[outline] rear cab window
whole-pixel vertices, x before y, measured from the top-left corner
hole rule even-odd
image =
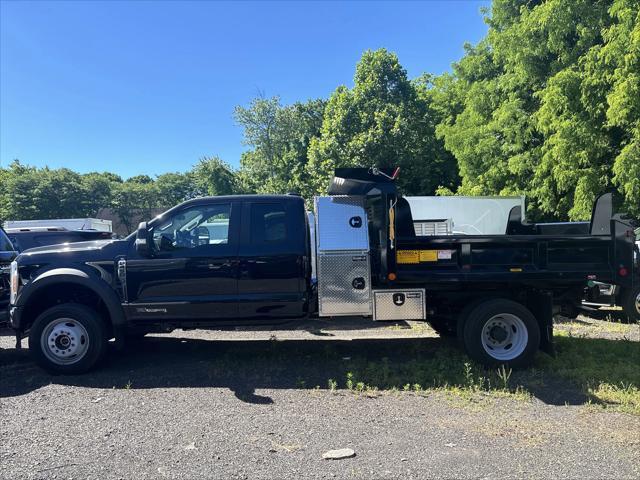
[[[287,218],[285,206],[280,203],[257,203],[251,205],[250,226],[250,244],[255,245],[275,244],[282,243],[287,241]]]
[[[306,215],[303,200],[269,198],[246,201],[243,208],[242,234],[241,232],[242,244],[241,251],[245,254],[251,255],[255,254],[264,255],[290,253],[302,255],[307,255]]]

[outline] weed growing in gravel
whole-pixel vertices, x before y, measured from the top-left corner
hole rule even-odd
[[[333,393],[335,393],[337,389],[337,381],[333,379],[329,379],[328,382],[328,386],[329,390]]]
[[[511,376],[512,372],[512,371],[511,367],[507,372],[505,365],[501,365],[498,369],[497,374],[499,378],[502,382],[502,389],[504,390],[508,390],[509,386],[509,380]]]
[[[608,406],[615,406],[617,410],[634,414],[640,414],[640,389],[633,385],[622,382],[616,385],[604,383],[596,385],[589,385],[587,389],[592,399],[592,403],[596,402],[600,407],[605,408]]]

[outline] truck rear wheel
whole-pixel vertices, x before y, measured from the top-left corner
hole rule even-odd
[[[525,367],[531,364],[540,345],[540,328],[533,314],[523,305],[507,299],[494,299],[481,303],[471,311],[464,322],[463,341],[467,353],[475,360],[488,366],[494,366],[504,364],[516,368]]]
[[[640,322],[640,286],[637,286],[628,290],[624,293],[623,302],[623,309],[629,320],[633,322]]]
[[[105,325],[97,312],[83,305],[69,303],[56,306],[49,309],[39,315],[30,329],[29,340],[29,349],[32,356],[38,365],[51,373],[60,374],[79,374],[88,371],[103,357],[107,347],[107,338]]]

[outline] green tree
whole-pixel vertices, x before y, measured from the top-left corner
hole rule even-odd
[[[127,181],[120,183],[114,183],[111,208],[125,227],[128,233],[131,233],[137,226],[134,219],[141,218],[144,220],[150,220],[155,210],[157,210],[159,205],[157,191],[153,183],[142,183],[135,181]]]
[[[312,139],[309,152],[310,161],[307,169],[310,177],[313,190],[317,192],[325,191],[335,168],[353,166],[365,167],[369,166],[382,167],[400,166],[403,172],[399,181],[400,188],[407,194],[433,194],[439,186],[454,187],[457,181],[457,169],[453,157],[442,149],[442,144],[435,136],[435,127],[438,121],[437,111],[432,106],[431,82],[429,77],[424,77],[415,82],[410,81],[395,55],[383,49],[365,52],[356,68],[353,90],[341,85],[332,95],[327,104],[320,137]]]
[[[289,191],[296,191],[309,194],[309,173],[306,168],[308,161],[308,149],[311,139],[318,136],[321,128],[325,104],[324,100],[313,100],[282,106],[278,97],[267,99],[260,97],[253,100],[248,107],[237,107],[235,113],[236,121],[244,128],[244,143],[252,149],[242,154],[239,178],[244,190],[263,193],[283,193]]]
[[[143,184],[151,184],[155,181],[148,175],[144,174],[140,174],[140,175],[133,176],[127,179],[126,182],[132,183]]]
[[[239,192],[238,180],[235,172],[230,166],[218,157],[206,157],[199,160],[190,173],[190,177],[196,190],[197,195],[230,195]]]
[[[41,169],[22,165],[19,161],[14,161],[3,173],[3,215],[7,220],[18,219],[24,220],[35,219],[45,219],[83,216],[85,212],[84,207],[84,194],[80,175],[68,169],[59,169],[53,170],[46,167]]]
[[[92,172],[81,176],[82,198],[82,207],[85,216],[95,216],[99,210],[109,207],[112,202],[112,192],[114,187],[114,183],[122,183],[122,179],[118,176],[107,172]]]
[[[190,172],[185,173],[166,173],[158,176],[154,182],[158,200],[158,206],[161,208],[168,208],[194,197],[198,196],[199,192],[194,180],[194,175]]]
[[[475,47],[467,46],[465,55],[454,67],[453,75],[445,75],[435,81],[434,105],[442,117],[437,132],[458,161],[463,184],[456,192],[466,194],[527,194],[530,216],[537,218],[550,216],[560,219],[587,219],[597,194],[615,188],[624,196],[624,207],[631,213],[640,214],[640,161],[638,152],[639,50],[638,44],[639,4],[638,0],[549,0],[542,2],[495,0],[486,19],[490,27],[488,35]]]

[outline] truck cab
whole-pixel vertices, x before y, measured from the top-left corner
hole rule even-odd
[[[308,277],[310,250],[303,198],[291,195],[259,195],[197,199],[187,202],[141,226],[135,236],[130,238],[126,255],[117,257],[118,277],[127,320],[137,324],[160,321],[169,326],[202,326],[205,322],[224,323],[230,321],[257,322],[285,320],[304,317],[308,312]]]

